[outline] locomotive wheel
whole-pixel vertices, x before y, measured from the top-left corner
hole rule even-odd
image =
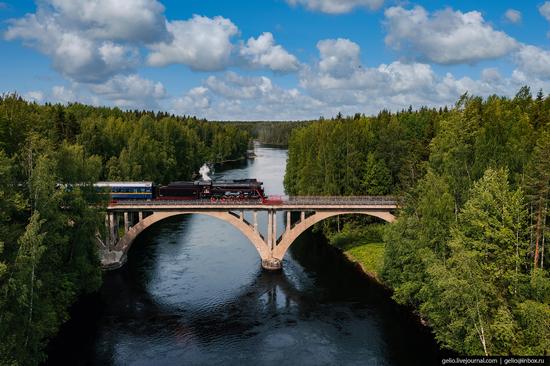
[[[216,197],[211,197],[211,199],[210,199],[212,203],[216,203],[218,201]]]
[[[224,197],[223,197],[219,200],[223,203],[226,202],[226,198]]]

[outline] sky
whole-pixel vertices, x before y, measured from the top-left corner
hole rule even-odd
[[[513,97],[522,85],[528,85],[535,95],[541,88],[545,94],[550,93],[550,1],[449,0],[445,1],[361,0],[32,0],[0,1],[0,93],[17,93],[29,101],[60,103],[79,102],[94,105],[118,106],[123,109],[151,109],[215,120],[298,120],[361,113],[372,115],[383,109],[395,111],[408,108],[452,106],[464,92],[485,97],[494,94]]]

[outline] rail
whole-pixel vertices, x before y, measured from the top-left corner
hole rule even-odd
[[[388,196],[293,196],[277,197],[271,196],[268,200],[264,201],[256,199],[246,200],[218,200],[214,202],[210,200],[128,200],[113,202],[109,205],[116,206],[128,206],[135,205],[158,206],[168,206],[172,205],[183,206],[195,206],[199,205],[210,206],[230,206],[271,205],[295,206],[310,205],[397,205],[398,201],[396,197]]]

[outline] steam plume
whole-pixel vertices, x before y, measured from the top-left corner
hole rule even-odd
[[[201,174],[203,180],[206,181],[210,181],[211,179],[208,175],[208,174],[210,171],[210,169],[206,163],[199,169],[199,173]]]

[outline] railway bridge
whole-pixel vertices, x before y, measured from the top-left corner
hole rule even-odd
[[[177,201],[153,200],[149,201],[141,200],[122,201],[108,205],[105,222],[107,235],[97,237],[100,248],[102,266],[106,269],[117,269],[125,263],[128,251],[136,237],[150,226],[169,217],[188,214],[203,214],[223,220],[231,224],[246,236],[259,253],[262,267],[271,270],[281,269],[283,256],[297,237],[313,225],[330,217],[346,214],[362,214],[377,217],[388,222],[396,220],[393,212],[398,208],[397,201],[392,197],[377,196],[333,197],[292,196],[276,202],[266,202],[236,201],[216,202],[195,200]],[[263,236],[258,229],[257,212],[267,212],[267,236]],[[277,214],[286,215],[285,225],[282,235],[277,235]],[[299,213],[299,218],[293,223],[291,213]],[[251,212],[253,217],[250,221],[245,218],[245,212]]]

